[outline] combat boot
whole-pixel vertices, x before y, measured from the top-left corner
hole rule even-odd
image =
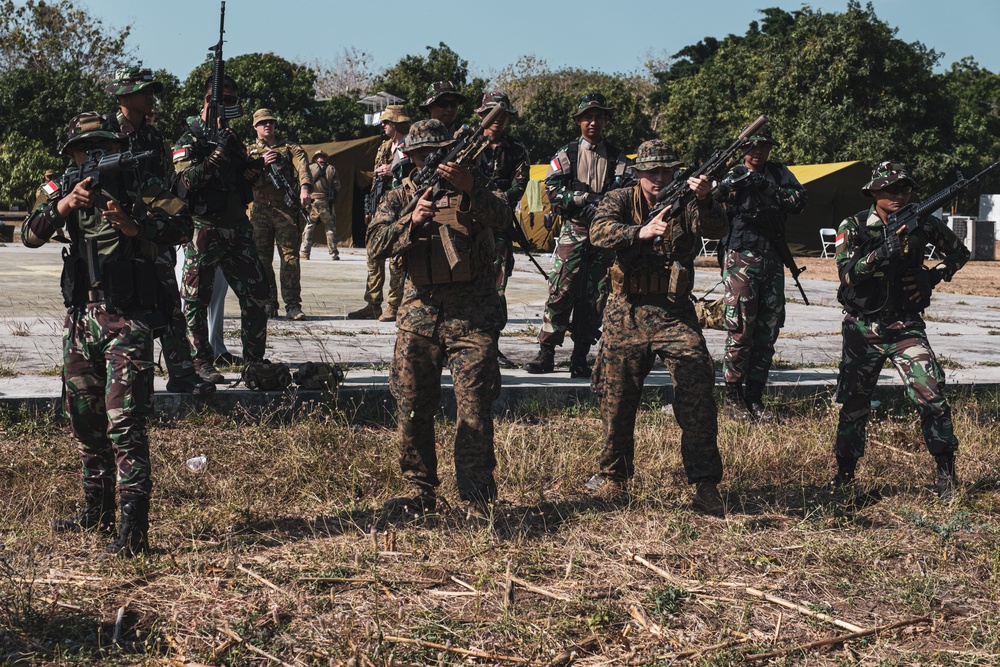
[[[937,484],[936,488],[938,497],[943,501],[952,501],[957,487],[957,478],[955,470],[955,456],[953,452],[935,455],[936,465]]]
[[[555,346],[551,344],[543,343],[540,347],[538,354],[534,359],[525,364],[524,369],[531,374],[542,374],[554,372],[554,354]]]
[[[347,319],[357,320],[378,319],[382,314],[382,308],[380,304],[376,304],[369,304],[359,310],[351,312],[347,314]]]
[[[759,422],[769,422],[775,420],[775,414],[771,411],[766,409],[762,402],[762,398],[765,386],[764,383],[748,380],[746,384],[746,388],[744,397],[746,409],[753,418]]]
[[[188,393],[197,396],[206,395],[214,392],[217,389],[213,383],[203,379],[196,373],[192,371],[191,373],[176,377],[170,377],[167,382],[166,387],[167,391],[173,393]]]
[[[390,523],[408,522],[432,513],[436,510],[437,503],[436,494],[433,488],[425,487],[413,487],[410,492],[402,496],[390,499],[384,503],[382,510],[382,521]]]
[[[738,421],[745,422],[754,421],[754,417],[748,410],[744,398],[741,383],[737,382],[727,382],[725,387],[724,406],[724,413],[726,417]]]
[[[395,322],[397,318],[398,309],[390,304],[384,311],[378,319],[378,321],[383,322]]]
[[[836,475],[828,485],[829,491],[834,492],[850,487],[854,484],[858,459],[853,457],[848,457],[837,455],[838,471]]]
[[[206,365],[196,371],[198,376],[204,381],[213,384],[223,384],[227,382],[223,374],[218,371],[213,365]]]
[[[503,353],[498,350],[498,366],[502,369],[512,369],[517,368],[517,365],[506,357]]]
[[[570,374],[571,378],[591,378],[592,371],[588,363],[587,358],[590,349],[590,345],[575,345],[571,356],[570,365]]]
[[[114,540],[107,545],[105,552],[110,555],[119,555],[126,558],[131,558],[137,555],[148,552],[149,510],[149,498],[144,498],[122,501],[121,506],[122,518],[118,535]]]
[[[52,525],[53,529],[58,532],[81,531],[97,530],[102,533],[113,534],[115,527],[115,490],[112,482],[108,482],[106,487],[101,490],[86,490],[85,495],[86,505],[77,515],[64,519],[55,520]]]
[[[696,491],[691,505],[694,510],[700,513],[717,517],[725,517],[725,504],[715,482],[705,481],[701,481],[696,483]]]

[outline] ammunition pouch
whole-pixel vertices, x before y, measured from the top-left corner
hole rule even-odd
[[[248,388],[255,391],[276,391],[288,388],[292,380],[288,366],[283,363],[273,363],[269,361],[265,361],[247,364],[244,368],[242,378]]]
[[[692,297],[695,311],[699,324],[702,329],[708,328],[725,331],[727,329],[725,321],[725,306],[723,298],[709,300],[703,297],[696,299]]]
[[[482,268],[492,266],[495,252],[493,229],[483,228],[473,236],[472,227],[467,214],[459,210],[460,198],[449,196],[449,206],[441,208],[429,226],[432,230],[428,235],[418,238],[406,256],[408,273],[414,285],[418,287],[471,281]]]
[[[690,293],[691,285],[691,271],[675,259],[670,265],[650,263],[640,268],[623,269],[617,261],[610,269],[612,292],[616,294],[635,295],[666,295],[670,303],[677,303]]]
[[[933,287],[932,282],[931,270],[924,266],[920,266],[907,269],[901,273],[893,283],[892,303],[903,313],[919,313],[923,311],[929,306]],[[913,290],[905,290],[903,286],[911,286],[915,285],[921,297],[916,300],[911,300]]]
[[[83,258],[69,252],[67,248],[63,248],[63,268],[60,280],[64,304],[68,308],[72,306],[85,304],[88,298],[87,267],[86,262]]]
[[[106,263],[102,269],[102,287],[105,297],[106,307],[121,312],[153,310],[158,304],[158,276],[153,262],[129,260],[115,260]]]
[[[335,391],[344,380],[345,376],[344,370],[334,364],[319,362],[305,362],[300,364],[294,374],[294,381],[301,388],[307,390]]]

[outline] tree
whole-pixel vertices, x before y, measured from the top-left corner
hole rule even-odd
[[[316,94],[319,99],[327,99],[339,95],[359,97],[364,95],[371,87],[373,75],[369,68],[368,64],[372,59],[372,54],[351,47],[345,49],[328,64],[319,62],[312,65],[313,69],[317,71]]]
[[[40,140],[30,139],[15,131],[7,134],[0,146],[0,203],[6,206],[16,206],[23,210],[29,210],[34,203],[33,194],[43,181],[43,177],[47,169],[58,169],[62,161],[50,155]]]

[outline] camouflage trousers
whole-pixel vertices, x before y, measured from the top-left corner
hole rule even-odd
[[[313,200],[309,212],[309,221],[303,228],[299,253],[307,258],[310,256],[312,247],[314,243],[313,235],[316,224],[322,224],[324,229],[328,251],[331,257],[339,257],[336,223],[335,213],[328,207],[326,200]]]
[[[264,308],[267,292],[263,269],[248,225],[233,227],[220,227],[195,221],[193,240],[185,247],[185,260],[182,280],[186,314],[196,369],[200,369],[213,364],[215,356],[210,340],[208,325],[208,309],[212,298],[217,266],[223,274],[239,300],[241,312],[241,333],[244,359],[248,362],[262,361],[265,354],[267,317]]]
[[[728,332],[723,359],[723,372],[726,383],[756,382],[766,384],[774,353],[774,346],[785,319],[784,266],[774,251],[742,250],[727,250],[723,269],[725,321]]]
[[[370,254],[367,257],[367,278],[365,300],[368,304],[379,305],[383,302],[383,290],[386,280],[386,260],[374,260]],[[402,300],[405,280],[406,275],[402,256],[393,256],[388,259],[389,271],[389,283],[387,299],[387,305],[391,308],[398,308]]]
[[[301,307],[301,276],[298,250],[301,238],[299,216],[280,205],[263,202],[253,204],[250,217],[257,252],[263,267],[268,289],[267,304],[277,309],[278,303],[277,288],[273,266],[274,248],[278,248],[280,268],[280,292],[287,311],[294,307]]]
[[[918,315],[902,321],[879,322],[846,315],[842,325],[843,351],[838,380],[837,401],[842,404],[834,450],[837,455],[850,458],[858,458],[864,455],[871,398],[885,360],[890,360],[903,380],[907,397],[916,405],[921,421],[923,436],[929,452],[933,455],[957,451],[958,444],[954,431],[950,407],[944,395],[945,375],[927,340],[924,322]]]
[[[503,315],[503,323],[500,327],[501,331],[507,322],[507,303],[505,295],[506,286],[514,268],[514,259],[512,239],[508,233],[494,230],[495,256],[493,265],[497,291],[500,297]]]
[[[494,436],[492,403],[499,395],[501,379],[497,362],[497,348],[492,332],[476,332],[455,336],[442,333],[439,328],[437,335],[428,337],[400,329],[398,333],[390,374],[390,389],[398,405],[399,460],[404,478],[412,485],[431,489],[439,485],[434,429],[434,419],[439,407],[442,369],[446,362],[450,370],[457,406],[457,415],[454,454],[458,492],[463,500],[492,500],[496,498]]]
[[[93,303],[84,308],[72,309],[66,317],[63,344],[63,363],[64,408],[71,421],[73,432],[79,443],[85,492],[114,488],[115,476],[123,499],[149,498],[152,489],[149,448],[146,421],[151,412],[154,370],[153,341],[149,327],[142,320],[108,312],[103,303]]]
[[[578,289],[586,289],[588,310],[586,314],[595,324],[599,323],[607,293],[607,272],[614,258],[613,252],[595,248],[589,242],[588,229],[570,220],[565,220],[556,247],[552,269],[549,277],[548,298],[545,307],[539,339],[539,344],[562,345],[570,320]],[[588,252],[591,259],[588,274],[583,276],[580,269]],[[579,284],[586,279],[585,287]]]
[[[675,305],[668,303],[664,296],[630,297],[612,294],[604,314],[602,337],[592,377],[592,388],[598,401],[605,432],[605,440],[599,461],[600,474],[623,481],[634,475],[635,423],[644,383],[657,355],[663,361],[673,381],[673,411],[681,432],[681,453],[688,482],[709,481],[717,483],[722,479],[723,467],[717,444],[717,412],[713,395],[714,377],[712,362],[692,305],[688,302]]]
[[[196,372],[187,335],[187,325],[181,302],[177,278],[175,274],[176,261],[176,251],[173,246],[163,247],[155,262],[155,266],[160,283],[160,304],[168,321],[166,330],[159,338],[168,375],[172,378],[182,377]]]

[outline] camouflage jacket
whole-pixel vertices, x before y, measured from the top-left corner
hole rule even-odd
[[[549,200],[556,212],[567,218],[575,220],[592,216],[593,210],[600,201],[603,195],[611,190],[635,184],[635,177],[631,159],[622,151],[605,140],[594,146],[594,150],[608,160],[608,166],[603,185],[595,191],[577,178],[578,160],[573,158],[581,149],[586,150],[583,138],[562,147],[552,159],[545,180],[545,185]]]
[[[133,152],[155,151],[156,155],[146,163],[146,169],[166,184],[171,185],[175,175],[175,171],[170,144],[156,128],[148,123],[144,122],[136,129],[120,110],[114,115],[109,114],[109,118],[114,118],[117,129],[128,136],[129,149]]]
[[[437,332],[455,336],[496,329],[503,324],[502,305],[496,290],[492,261],[480,267],[471,281],[466,282],[416,287],[407,275],[404,294],[397,318],[397,328],[426,336],[433,336]],[[411,227],[411,214],[399,215],[413,197],[416,190],[409,178],[405,178],[402,186],[385,194],[369,226],[367,247],[369,256],[375,261],[383,260],[387,257],[401,255],[405,264],[419,232]],[[488,190],[482,174],[476,174],[475,184],[471,195],[462,195],[461,210],[469,212],[473,221],[473,233],[488,228],[501,231],[509,224],[510,212],[503,200]]]
[[[944,257],[942,261],[948,268],[948,278],[969,261],[971,254],[958,237],[941,220],[932,216],[921,221],[916,231],[904,237],[904,251],[902,256],[890,262],[879,260],[876,256],[876,252],[884,235],[884,224],[873,206],[845,219],[839,226],[836,239],[836,259],[842,287],[860,287],[867,282],[876,282],[883,297],[889,297],[884,309],[891,312],[900,309],[900,304],[892,302],[895,293],[890,284],[900,279],[902,273],[923,267],[926,244],[932,244]],[[860,252],[865,253],[855,262],[851,261]]]
[[[280,140],[273,146],[269,147],[258,139],[248,149],[249,159],[261,168],[261,172],[253,181],[254,202],[261,203],[265,202],[273,204],[284,202],[285,193],[278,190],[264,171],[263,160],[264,154],[273,150],[281,155],[281,169],[289,183],[296,189],[295,196],[301,187],[306,186],[312,191],[313,185],[308,166],[308,161],[305,151],[297,144]]]
[[[308,169],[313,185],[311,196],[315,200],[336,202],[341,187],[336,168],[330,163],[322,164],[315,162],[308,165]]]
[[[249,225],[245,209],[252,199],[251,187],[244,174],[249,167],[247,153],[241,143],[231,154],[227,154],[218,172],[208,169],[205,160],[213,153],[213,148],[206,139],[204,123],[200,117],[190,117],[188,121],[188,128],[175,145],[173,152],[173,162],[178,174],[176,189],[178,193],[187,203],[190,211],[198,223],[223,226]]]
[[[783,233],[787,215],[801,212],[807,201],[807,192],[787,167],[779,163],[767,161],[763,173],[773,191],[768,194],[753,186],[738,188],[726,194],[722,199],[731,220],[731,231],[722,244],[733,250],[753,249],[770,236]],[[742,174],[748,171],[745,165],[737,165],[730,173]],[[767,229],[768,225],[778,226],[775,230]]]
[[[530,166],[526,147],[504,135],[496,148],[488,144],[480,155],[479,168],[488,180],[488,187],[504,200],[512,210],[516,208],[526,189],[530,175]]]
[[[376,153],[374,165],[375,168],[387,164],[392,165],[396,158],[398,148],[402,146],[403,140],[397,141],[391,139],[386,139],[379,146]]]

